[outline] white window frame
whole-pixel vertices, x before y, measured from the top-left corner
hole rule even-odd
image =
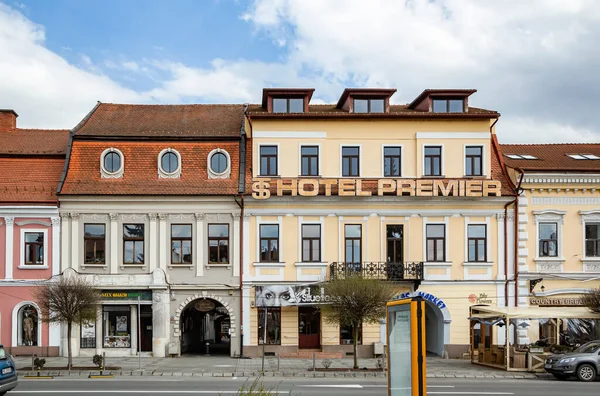
[[[322,169],[322,164],[321,157],[322,159],[321,144],[319,143],[304,143],[300,144],[299,143],[298,160],[299,165],[298,169],[298,173],[299,177],[322,177],[323,174]],[[318,171],[319,169],[318,175],[302,175],[302,148],[305,147],[310,147],[310,146],[318,148],[318,156],[317,160],[318,164]]]
[[[487,168],[486,164],[487,159],[486,154],[486,146],[482,144],[464,144],[463,149],[463,175],[466,177],[487,177]],[[466,170],[466,148],[468,147],[481,147],[482,153],[482,167],[481,172],[482,170],[482,175],[467,175]]]
[[[20,228],[20,240],[19,269],[29,270],[49,269],[48,256],[48,230],[46,229]],[[44,237],[43,255],[44,265],[33,265],[25,263],[25,233],[43,233]]]
[[[564,217],[567,211],[556,210],[552,209],[533,211],[535,225],[536,227],[536,237],[535,241],[536,247],[536,261],[565,261],[563,254],[562,226],[564,225]],[[557,223],[557,257],[540,257],[539,252],[540,228],[540,223]]]
[[[341,144],[339,151],[339,178],[363,178],[363,171],[362,144]],[[342,154],[343,152],[343,148],[350,148],[353,147],[359,147],[359,172],[358,176],[343,176],[343,158]]]
[[[121,178],[124,173],[124,157],[122,152],[118,149],[112,147],[103,151],[100,157],[100,169],[102,178]],[[114,172],[110,172],[106,169],[104,165],[104,161],[105,157],[108,153],[117,153],[120,157],[120,168]]]
[[[423,250],[424,276],[425,280],[435,281],[436,280],[451,280],[452,274],[451,275],[452,261],[449,261],[449,237],[448,233],[449,227],[449,216],[443,216],[443,221],[430,221],[428,217],[423,217],[422,244]],[[427,239],[426,234],[428,224],[445,224],[445,262],[427,262]],[[428,268],[444,269],[445,273],[444,274],[428,275],[427,272]]]
[[[231,171],[231,161],[230,154],[226,150],[219,148],[213,150],[208,154],[207,159],[207,171],[209,179],[225,179],[230,177]],[[226,168],[223,172],[215,172],[211,167],[211,160],[213,155],[218,154],[216,153],[220,153],[225,155],[227,163]]]
[[[278,143],[263,143],[265,142],[257,144],[257,149],[256,157],[257,161],[257,173],[256,177],[262,178],[277,177],[281,177],[280,164],[281,155],[280,144]],[[277,175],[261,175],[261,158],[260,156],[262,146],[277,146]]]
[[[277,221],[266,221],[261,218],[261,216],[256,216],[256,261],[252,264],[256,267],[280,267],[285,266],[285,262],[282,260],[283,252],[282,248],[283,244],[282,220],[282,216],[277,216]],[[279,235],[278,234],[279,244],[279,262],[260,262],[260,225],[278,225]]]
[[[159,153],[157,161],[158,165],[158,174],[159,178],[180,178],[182,170],[182,159],[180,154],[177,150],[170,148],[166,148]],[[170,152],[173,153],[177,156],[178,161],[178,165],[175,171],[170,173],[165,171],[162,167],[162,163],[161,165],[163,155]]]
[[[404,145],[400,144],[383,144],[381,152],[381,176],[384,178],[401,178],[405,177],[404,174]],[[385,176],[385,148],[400,148],[400,176]]]
[[[485,221],[481,222],[476,222],[470,221],[469,217],[464,217],[465,223],[465,236],[464,240],[465,252],[465,258],[464,263],[471,264],[490,264],[494,261],[490,260],[491,252],[490,223],[489,217],[486,216]],[[468,227],[471,225],[486,225],[486,242],[485,240],[486,248],[486,261],[469,261],[468,236]]]
[[[449,224],[447,216],[445,216],[443,221],[430,221],[426,218],[424,218],[423,223],[423,262],[431,263],[435,264],[444,263],[449,263],[449,245],[448,236]],[[444,248],[444,255],[445,253],[444,261],[433,261],[429,262],[427,259],[427,225],[441,225],[443,224],[445,228],[444,239],[445,239]]]
[[[445,155],[444,144],[422,144],[421,163],[422,168],[421,169],[421,176],[427,178],[436,178],[434,177],[445,178],[445,168],[444,164],[445,160]],[[425,149],[428,147],[441,147],[441,152],[440,169],[441,175],[437,176],[438,175],[425,175]]]
[[[43,333],[41,311],[39,307],[35,302],[29,301],[22,301],[16,305],[13,309],[12,314],[12,347],[19,347],[18,343],[19,339],[19,317],[18,313],[21,308],[27,305],[31,305],[37,310],[38,316],[37,347],[42,347],[42,331]]]
[[[311,264],[326,263],[324,259],[324,216],[319,216],[319,221],[305,221],[303,216],[298,216],[298,259],[297,264],[302,264],[307,265]],[[302,250],[303,249],[302,242],[302,225],[319,225],[321,234],[320,239],[320,262],[302,262]]]
[[[579,211],[581,217],[582,231],[582,260],[591,261],[595,261],[600,262],[600,256],[586,256],[586,233],[585,229],[586,227],[586,223],[596,223],[600,224],[600,209],[594,209],[596,210]]]

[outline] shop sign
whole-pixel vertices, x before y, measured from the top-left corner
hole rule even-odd
[[[487,293],[481,293],[478,295],[474,294],[470,294],[468,298],[470,303],[475,304],[493,304],[493,303],[492,299],[488,297]]]
[[[408,196],[426,196],[430,197],[439,196],[483,197],[492,196],[501,196],[501,182],[493,180],[430,179],[378,179],[376,191],[363,190],[363,180],[346,178],[342,179],[282,179],[272,180],[268,178],[254,178],[252,186],[252,196],[256,199],[267,199],[271,197],[271,182],[276,182],[276,196],[290,195],[295,196],[317,196],[322,188],[325,196],[333,195],[333,186],[337,187],[337,196],[369,196],[376,195],[381,196],[385,195]]]
[[[255,286],[256,307],[269,307],[292,306],[304,305],[325,304],[332,301],[330,296],[325,296],[323,288],[306,286],[272,285],[267,285],[263,286]]]
[[[137,300],[139,295],[140,300],[144,300],[151,301],[152,299],[152,291],[144,290],[137,291],[102,291],[101,296],[103,300]]]
[[[202,312],[209,312],[213,310],[216,306],[212,301],[203,299],[203,300],[196,302],[194,306],[197,311]]]
[[[585,305],[581,297],[566,298],[562,298],[536,297],[529,300],[530,305],[544,306],[561,307],[570,307],[583,306]]]
[[[418,296],[423,298],[423,299],[431,302],[439,308],[442,309],[447,306],[443,300],[429,293],[421,291],[417,291],[415,292],[406,292],[399,295],[394,298],[394,300],[397,300],[417,297]]]

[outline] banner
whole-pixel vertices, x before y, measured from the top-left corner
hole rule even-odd
[[[323,287],[303,285],[265,285],[263,286],[255,286],[256,307],[272,307],[291,306],[306,305],[325,304],[331,301],[330,297],[325,295]]]

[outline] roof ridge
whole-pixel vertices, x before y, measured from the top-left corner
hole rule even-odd
[[[104,102],[100,102],[100,106],[108,105],[119,106],[123,106],[142,107],[146,106],[167,107],[174,107],[197,106],[229,106],[233,107],[238,106],[244,106],[244,103],[197,103],[179,104],[175,103],[171,104],[159,103],[124,103]]]

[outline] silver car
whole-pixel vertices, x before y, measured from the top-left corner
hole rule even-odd
[[[600,340],[595,340],[582,345],[572,352],[561,355],[554,355],[547,359],[544,367],[547,372],[552,374],[558,379],[564,380],[572,376],[577,376],[578,380],[590,382],[595,380],[600,371]]]

